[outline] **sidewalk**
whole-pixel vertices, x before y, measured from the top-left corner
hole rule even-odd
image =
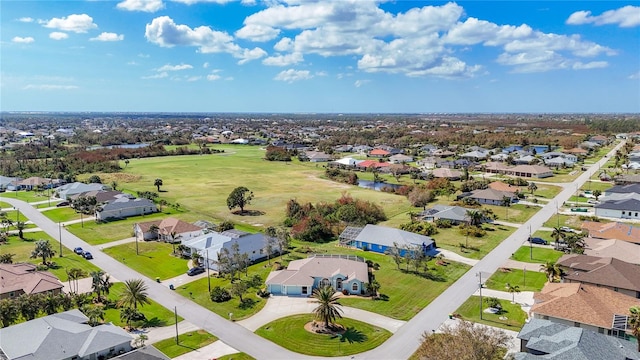
[[[114,241],[106,243],[100,245],[100,249],[103,250],[101,249],[117,246],[123,244],[134,242],[136,241],[136,238],[134,237],[129,237],[131,238],[127,238],[120,240]]]

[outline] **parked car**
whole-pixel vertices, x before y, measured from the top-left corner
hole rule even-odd
[[[56,203],[56,207],[60,207],[69,206],[70,204],[70,202],[66,201],[62,201],[64,202],[61,202],[57,204]]]
[[[192,268],[187,271],[187,275],[191,276],[195,276],[195,275],[203,273],[205,271],[204,267],[201,267],[200,266]]]
[[[547,241],[541,238],[537,237],[532,237],[534,238],[529,238],[528,241],[534,244],[547,245],[548,243]]]
[[[76,254],[81,255],[83,255],[84,252],[82,248],[81,247],[77,247],[73,250]]]
[[[592,204],[597,204],[600,202],[594,199],[589,199],[587,202],[587,203]]]
[[[83,257],[88,260],[94,259],[93,258],[93,257],[91,253],[87,251],[86,250],[83,254]]]
[[[566,232],[574,232],[574,230],[573,229],[566,226],[562,226],[560,229],[561,231]]]

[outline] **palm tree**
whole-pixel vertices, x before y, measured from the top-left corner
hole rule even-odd
[[[18,235],[21,240],[24,240],[23,230],[24,230],[26,226],[25,222],[21,221],[17,221],[15,226],[18,231]]]
[[[533,182],[529,182],[528,187],[529,192],[530,190],[530,192],[532,196],[537,189],[538,189],[537,185]]]
[[[510,207],[512,200],[511,198],[507,196],[503,196],[502,200],[501,201],[501,206],[504,206],[506,210],[506,220],[508,220],[508,208]]]
[[[315,289],[312,296],[315,300],[313,302],[319,304],[313,311],[317,319],[324,322],[325,328],[329,328],[329,325],[337,318],[342,318],[341,311],[342,313],[341,305],[338,301],[339,297],[335,294],[335,290],[330,286],[327,286]]]
[[[597,202],[598,200],[598,198],[602,195],[602,191],[598,189],[595,189],[592,194],[593,194],[594,197]]]
[[[101,320],[104,320],[105,313],[102,305],[85,305],[80,309],[84,315],[88,317],[89,320],[88,323],[92,327],[100,324]]]
[[[87,276],[87,274],[84,270],[77,268],[74,268],[67,270],[68,280],[69,280],[70,288],[71,290],[71,282],[73,279],[73,285],[74,283],[73,290],[70,291],[77,294],[78,288],[78,280]]]
[[[175,256],[176,252],[176,248],[175,246],[176,240],[178,240],[183,236],[176,233],[178,232],[173,231],[170,235],[171,237],[171,241],[173,249],[173,253]]]
[[[469,220],[470,225],[473,226],[479,226],[483,220],[484,216],[482,212],[477,210],[467,210],[465,215]]]
[[[148,288],[142,279],[131,279],[124,282],[125,287],[123,291],[120,295],[120,299],[118,302],[118,306],[123,306],[132,307],[137,310],[138,305],[142,306],[151,303],[148,297]]]
[[[633,335],[637,339],[638,349],[640,353],[640,306],[634,306],[629,309],[630,315],[628,319],[628,324]]]
[[[30,258],[35,258],[42,257],[43,262],[41,263],[46,264],[46,258],[51,258],[57,253],[53,249],[49,241],[50,240],[38,240],[35,245],[35,249],[32,252]]]
[[[20,309],[15,301],[11,299],[0,300],[0,323],[3,328],[11,325],[19,319],[20,315]]]
[[[92,278],[92,290],[96,293],[98,302],[102,301],[101,294],[109,294],[109,290],[112,284],[110,281],[109,275],[100,270],[89,273]]]
[[[512,285],[509,283],[507,283],[506,286],[508,290],[508,292],[512,294],[512,303],[515,303],[515,293],[519,293],[521,292],[518,285]]]
[[[553,230],[551,237],[553,238],[555,242],[555,246],[556,250],[558,250],[560,241],[561,240],[563,239],[565,234],[564,230],[561,229],[561,227],[554,227]]]
[[[13,263],[13,258],[15,255],[16,254],[8,253],[3,253],[5,254],[0,254],[0,263],[5,264],[9,264]]]
[[[61,303],[60,299],[57,295],[49,294],[43,298],[42,305],[43,309],[47,315],[51,315],[57,313],[59,307],[60,307]]]
[[[160,192],[160,188],[163,184],[163,182],[161,178],[156,178],[154,181],[154,186],[156,186],[158,191],[159,192]]]
[[[373,280],[367,284],[367,289],[373,298],[377,298],[378,296],[378,292],[381,286],[379,282],[377,280]]]
[[[551,261],[548,261],[544,264],[540,264],[540,268],[547,276],[549,282],[554,282],[557,278],[561,276],[562,272],[560,268],[555,262]]]
[[[120,310],[120,319],[126,323],[128,328],[131,329],[131,322],[139,320],[144,319],[144,315],[137,310],[133,308],[129,307],[125,307]]]

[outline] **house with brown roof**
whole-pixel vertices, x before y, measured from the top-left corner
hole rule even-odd
[[[640,266],[614,258],[608,257],[597,257],[585,255],[570,254],[562,256],[556,263],[562,269],[564,273],[563,281],[569,283],[579,283],[608,288],[612,290],[635,298],[640,299]]]
[[[519,177],[532,178],[544,178],[553,176],[552,170],[545,166],[537,165],[520,165],[507,169],[506,174],[515,176]]]
[[[640,227],[624,223],[618,222],[605,223],[589,221],[584,221],[581,226],[581,229],[588,232],[589,237],[600,239],[607,239],[605,240],[614,239],[621,240],[640,245]]]
[[[624,338],[628,336],[624,330],[618,328],[616,320],[623,320],[622,325],[626,325],[626,320],[631,306],[640,306],[640,300],[604,287],[575,283],[547,283],[540,292],[534,293],[534,303],[531,308],[530,312],[533,318],[548,320],[552,322],[582,328],[603,334]]]
[[[57,277],[49,272],[45,271],[37,271],[36,265],[28,263],[19,263],[15,264],[0,264],[0,299],[9,299],[16,298],[24,294],[34,294],[45,293],[60,294],[64,286]]]
[[[445,178],[451,180],[457,180],[461,178],[463,173],[457,170],[446,168],[437,168],[432,171],[432,175],[437,178]]]
[[[508,171],[510,167],[505,164],[501,162],[488,162],[479,166],[486,172],[491,173],[505,174]]]
[[[514,193],[522,192],[522,188],[517,186],[498,181],[496,181],[489,184],[488,185],[489,188],[495,190],[505,192]]]
[[[363,258],[345,255],[315,255],[309,258],[291,261],[286,269],[271,272],[266,280],[267,291],[275,295],[299,295],[306,296],[311,295],[314,289],[326,286],[331,286],[337,291],[345,291],[351,294],[364,294],[368,280],[368,267]]]
[[[385,150],[383,149],[375,148],[370,151],[368,155],[372,157],[380,157],[380,158],[389,156],[391,154],[390,151]]]
[[[147,240],[157,239],[161,241],[171,242],[191,239],[203,235],[203,228],[187,222],[174,218],[165,218],[165,219],[134,224],[133,230],[136,237],[140,239]],[[151,230],[154,224],[158,229],[157,234]],[[175,239],[171,236],[175,233]]]
[[[576,155],[581,156],[579,155],[586,156],[588,153],[588,151],[584,149],[576,147],[571,149],[561,151],[564,153]]]
[[[601,257],[613,257],[632,264],[640,265],[640,250],[637,245],[629,242],[614,239],[610,240],[604,240],[587,237],[583,239],[585,243],[584,254],[587,255]]]

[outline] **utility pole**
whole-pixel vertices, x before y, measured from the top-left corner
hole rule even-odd
[[[208,253],[208,249],[206,249],[206,268],[207,272],[208,288],[209,293],[211,293],[210,273],[210,271]]]
[[[178,322],[177,307],[174,306],[175,323],[176,337],[176,344],[179,345],[179,339],[178,326]]]
[[[532,253],[533,249],[532,242],[531,229],[531,225],[529,225],[529,234],[530,250],[530,260],[532,260]]]
[[[482,279],[482,273],[481,271],[477,273],[477,275],[479,278],[479,285],[480,303],[480,318],[482,321],[483,317],[482,300],[482,286],[483,288]]]

